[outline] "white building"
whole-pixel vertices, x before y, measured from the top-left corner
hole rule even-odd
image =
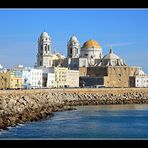
[[[53,88],[54,87],[58,88],[62,87],[60,88],[67,87],[79,87],[79,71],[77,70],[69,70],[68,68],[64,67],[40,67],[41,70],[42,68],[43,76],[43,87]]]
[[[23,67],[23,65],[19,65],[15,66],[15,68],[12,68],[11,71],[14,71],[15,75],[22,78],[23,83],[22,86],[24,88],[42,88],[42,70],[40,69],[33,68],[27,67]]]
[[[0,70],[4,68],[3,67],[0,63]]]
[[[54,67],[44,67],[42,66],[38,68],[42,70],[42,83],[43,85],[41,86],[46,87],[52,88],[50,87],[55,87],[55,76]]]
[[[46,87],[52,88],[55,87],[55,73],[48,73],[47,76],[47,83]]]
[[[140,68],[136,71],[135,76],[130,77],[129,79],[130,87],[148,87],[148,75],[144,73],[144,71]]]
[[[30,68],[30,83],[32,88],[42,88],[42,70],[40,69],[36,69],[32,68],[31,70]]]

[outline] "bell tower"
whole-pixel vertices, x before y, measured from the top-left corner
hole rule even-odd
[[[47,32],[43,32],[38,39],[38,47],[37,62],[37,66],[40,67],[40,66],[49,67],[52,63],[52,61],[48,59],[50,58],[52,54],[51,49],[51,38],[48,34]]]
[[[67,57],[72,58],[79,58],[80,52],[80,45],[76,37],[74,36],[72,36],[69,41],[67,45]]]

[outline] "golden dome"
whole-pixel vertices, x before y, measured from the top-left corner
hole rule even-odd
[[[83,48],[101,48],[101,46],[94,40],[90,40],[86,41],[83,45]]]

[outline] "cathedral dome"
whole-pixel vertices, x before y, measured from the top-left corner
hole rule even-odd
[[[139,69],[138,69],[135,74],[137,75],[144,76],[146,75],[143,70]]]
[[[82,48],[101,48],[101,47],[98,42],[97,42],[94,40],[89,40],[84,43]]]
[[[139,74],[142,75],[146,75],[143,70],[139,70]]]
[[[111,60],[120,59],[117,55],[113,53],[113,52],[111,48],[109,54],[104,57],[104,59],[110,59]]]
[[[42,38],[50,38],[51,39],[47,32],[43,32],[40,37],[40,38],[44,39]]]

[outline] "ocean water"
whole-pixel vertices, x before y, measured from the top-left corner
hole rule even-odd
[[[86,106],[81,106],[77,107],[76,106],[77,110],[66,111],[62,112],[55,112],[53,117],[49,119],[40,121],[33,122],[22,124],[16,127],[10,127],[9,130],[0,132],[0,140],[3,139],[59,139],[148,139],[148,105],[144,104],[132,104],[130,105],[108,105]]]

